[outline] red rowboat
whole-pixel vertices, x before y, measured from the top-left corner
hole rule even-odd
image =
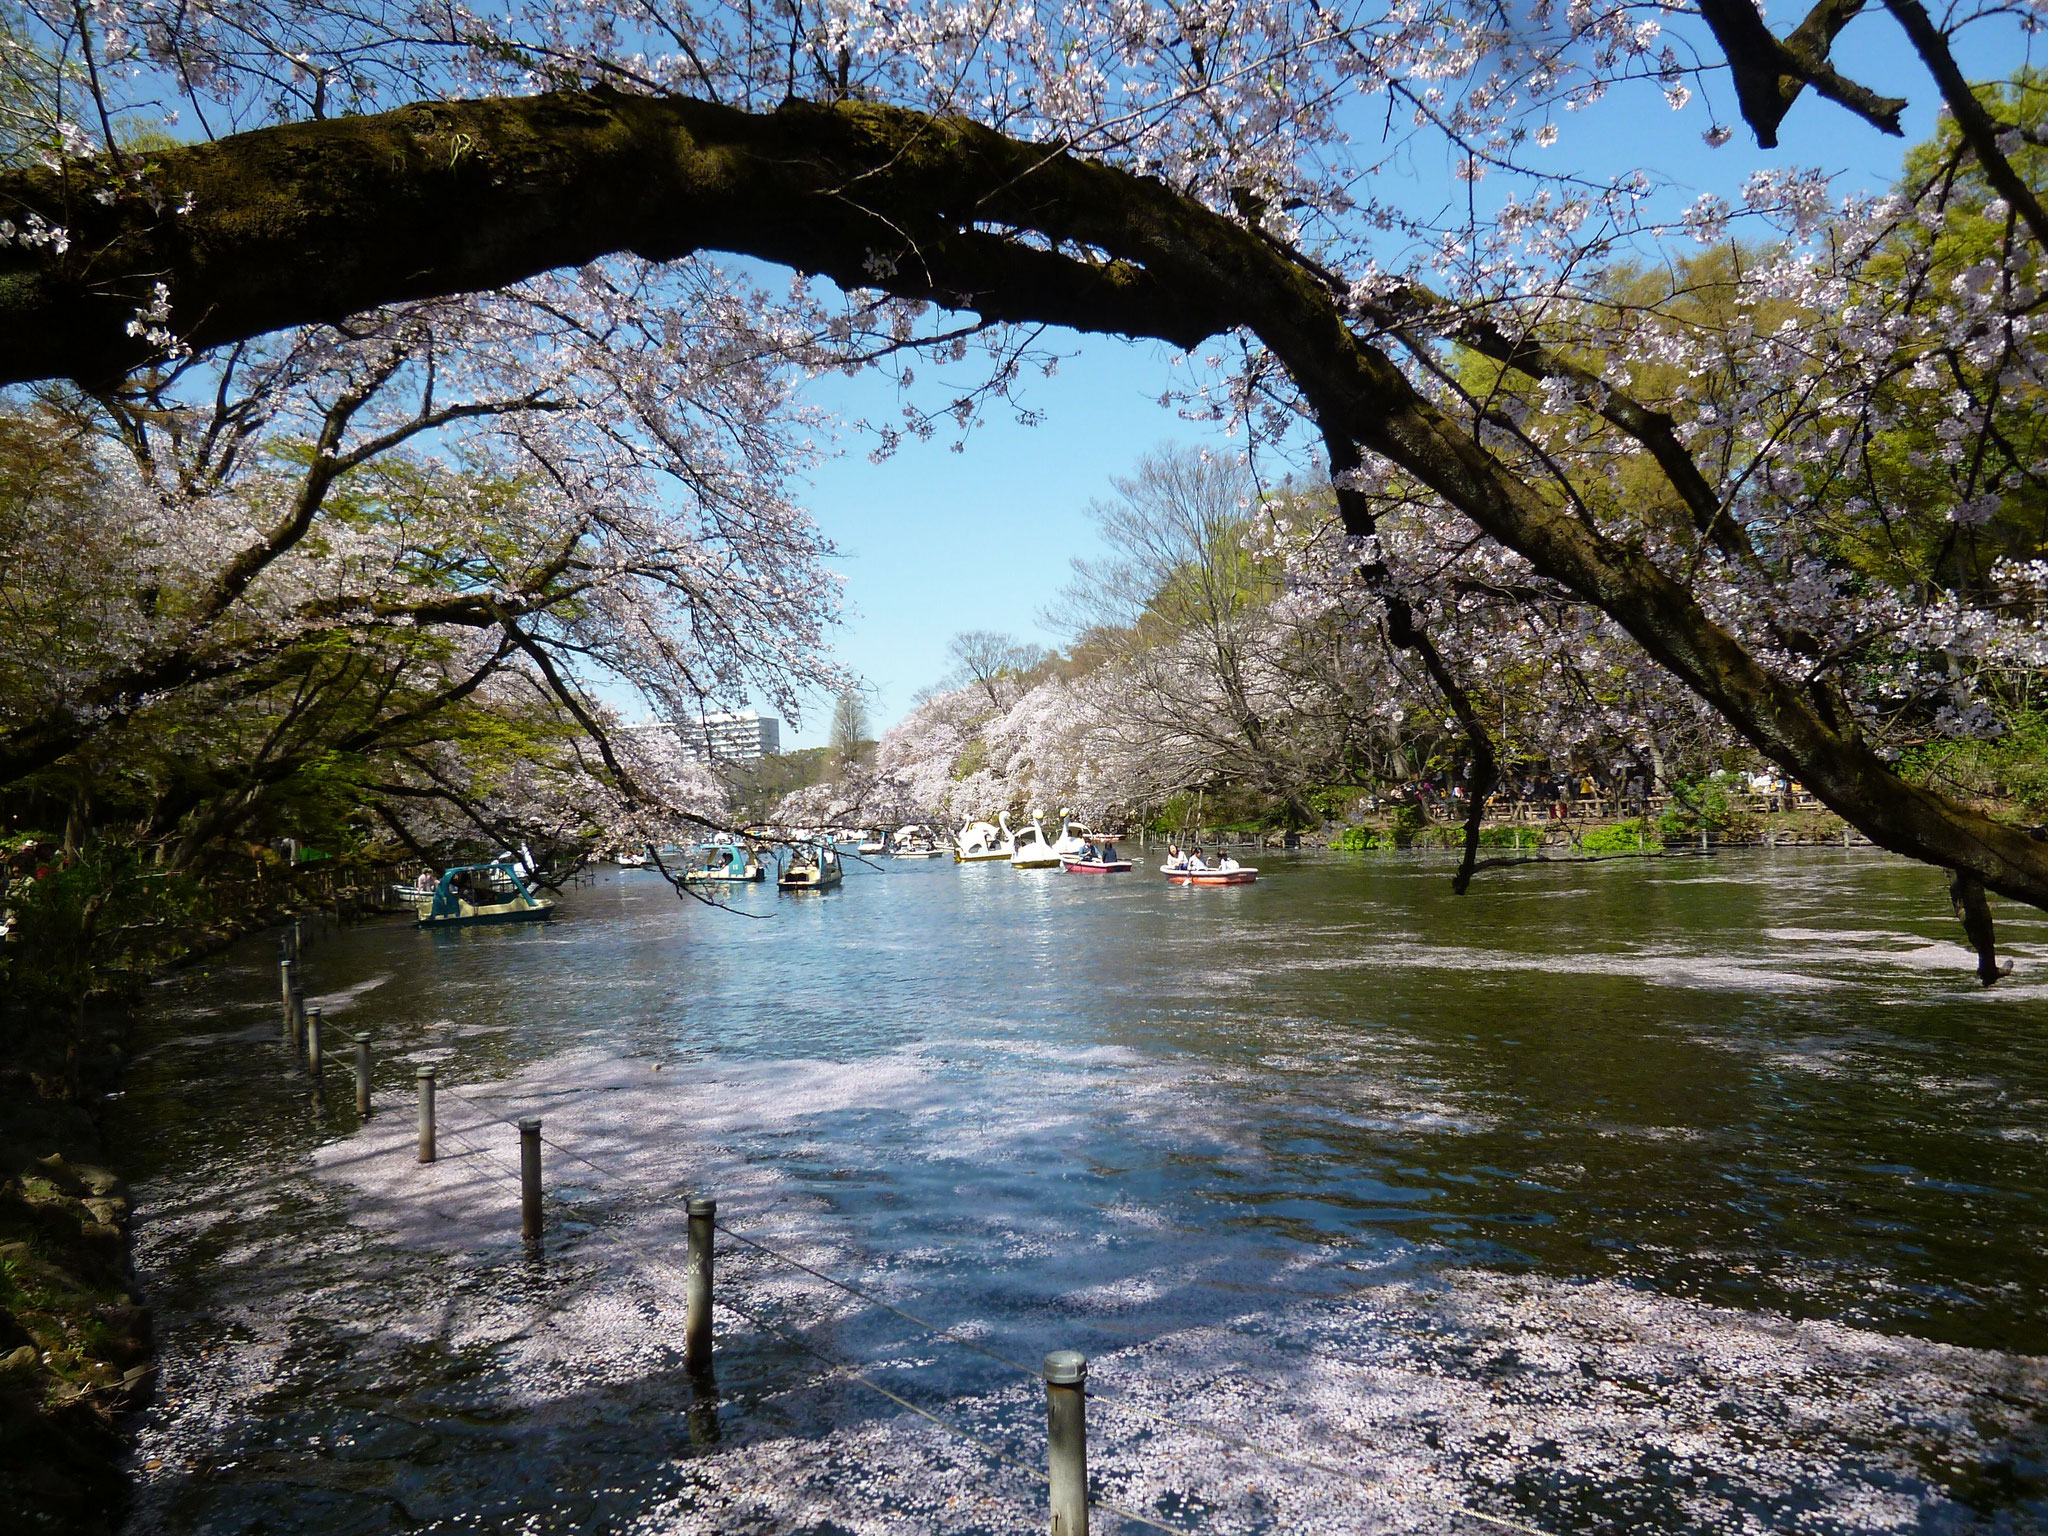
[[[1099,873],[1128,872],[1134,867],[1130,860],[1090,860],[1063,856],[1061,863],[1063,870],[1070,873]]]
[[[1256,868],[1242,867],[1230,870],[1195,870],[1161,866],[1161,872],[1167,876],[1169,883],[1194,886],[1219,886],[1255,883],[1258,872]]]

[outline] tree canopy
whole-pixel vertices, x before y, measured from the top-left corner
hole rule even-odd
[[[2036,269],[2048,223],[2033,185],[2031,84],[1974,89],[1955,61],[1957,32],[2033,25],[2017,5],[1934,18],[1915,0],[1887,0],[1884,17],[1827,0],[1782,35],[1746,0],[1704,0],[1695,14],[1609,3],[1510,12],[1455,0],[1399,9],[1288,3],[1087,9],[648,6],[552,5],[420,22],[378,9],[141,4],[89,12],[31,0],[26,34],[44,55],[92,61],[32,164],[0,172],[0,379],[69,379],[98,399],[157,375],[194,394],[239,346],[292,327],[352,340],[416,306],[576,293],[617,372],[636,449],[668,445],[679,304],[733,327],[762,365],[736,408],[782,418],[778,372],[986,354],[986,384],[945,407],[960,421],[1019,385],[1037,326],[1157,338],[1194,354],[1188,404],[1269,455],[1315,445],[1339,518],[1304,579],[1345,587],[1364,623],[1422,666],[1486,780],[1499,754],[1473,689],[1505,665],[1561,669],[1602,655],[1670,678],[1880,844],[1949,870],[1988,981],[1995,975],[1984,889],[2048,906],[2048,844],[1899,770],[1901,729],[1952,736],[1997,729],[2003,675],[2037,664],[2044,569],[2023,538],[2039,477],[2025,401],[2039,374]],[[1765,147],[1809,91],[1856,132],[1897,132],[1902,101],[1841,73],[1831,50],[1848,26],[1894,27],[1947,107],[1949,124],[1892,189],[1837,191],[1819,171],[1759,169],[1735,206],[1710,195],[1671,215],[1652,177],[1592,174],[1570,154],[1570,114],[1624,91],[1679,108],[1726,93]],[[829,315],[807,285],[777,297],[702,278],[729,251],[831,279],[847,299]],[[1450,164],[1463,207],[1400,205],[1382,168],[1425,150]],[[208,141],[140,149],[126,129],[179,99]],[[508,374],[553,342],[483,329],[459,349]],[[61,718],[9,729],[0,750],[30,762],[68,729]],[[790,523],[745,511],[723,522],[741,547]],[[1677,259],[1687,241],[1722,247],[1719,274]],[[311,469],[354,451],[316,438]],[[571,481],[572,506],[604,491]]]

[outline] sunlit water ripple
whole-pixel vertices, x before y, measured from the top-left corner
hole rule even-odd
[[[1023,1468],[1043,1462],[1042,1387],[738,1242],[749,1236],[1026,1364],[1061,1346],[1090,1354],[1091,1469],[1100,1498],[1202,1532],[1486,1531],[1475,1510],[1548,1531],[2024,1532],[2048,1528],[2048,1031],[2048,922],[2008,910],[2014,982],[1977,990],[1935,874],[1864,853],[1802,852],[1500,871],[1460,901],[1437,863],[1268,857],[1258,886],[1218,891],[927,863],[858,871],[824,898],[742,892],[736,915],[677,900],[656,875],[628,871],[571,893],[550,928],[427,935],[390,923],[331,935],[309,948],[305,979],[335,1029],[374,1032],[379,1113],[358,1130],[340,1076],[318,1104],[283,1065],[268,940],[157,989],[117,1129],[141,1186],[140,1256],[164,1345],[162,1387],[141,1433],[135,1531],[1015,1532],[1043,1521],[1043,1490]],[[684,1192],[721,1199],[719,1395],[693,1393],[680,1353]],[[544,1117],[552,1225],[538,1261],[517,1243],[516,1115]],[[413,1161],[413,1070],[442,1067],[442,1160]],[[852,1378],[852,1369],[977,1437],[936,1428]]]

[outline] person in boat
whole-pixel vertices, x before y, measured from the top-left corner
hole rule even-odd
[[[1190,872],[1207,872],[1208,867],[1198,850],[1190,852],[1186,861],[1185,868]]]
[[[1232,872],[1241,868],[1240,862],[1226,853],[1220,859],[1217,866],[1219,872]]]
[[[1168,852],[1167,863],[1167,868],[1177,870],[1186,868],[1186,858],[1177,843],[1170,843]]]
[[[1092,839],[1085,840],[1078,857],[1081,862],[1101,862],[1101,855]]]
[[[1105,841],[1102,845],[1098,856],[1101,862],[1108,863],[1120,862],[1118,851],[1113,841]]]

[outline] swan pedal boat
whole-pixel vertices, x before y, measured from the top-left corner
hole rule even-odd
[[[985,821],[968,821],[954,838],[954,858],[956,863],[1009,861],[1014,851],[1014,835],[1009,829],[1006,811],[999,814],[1000,828]]]
[[[1088,829],[1068,819],[1063,811],[1062,831],[1057,841],[1047,838],[1040,818],[1034,814],[1030,826],[1018,830],[1013,838],[1014,850],[1010,859],[1011,867],[1019,869],[1049,869],[1062,867],[1064,860],[1079,856],[1091,835]]]
[[[1169,883],[1197,886],[1222,886],[1254,883],[1258,873],[1256,867],[1241,867],[1229,870],[1213,869],[1197,870],[1162,864],[1159,871],[1167,876]]]
[[[1098,873],[1129,872],[1133,867],[1133,862],[1127,859],[1107,860],[1091,860],[1074,857],[1062,857],[1061,868],[1067,873]]]

